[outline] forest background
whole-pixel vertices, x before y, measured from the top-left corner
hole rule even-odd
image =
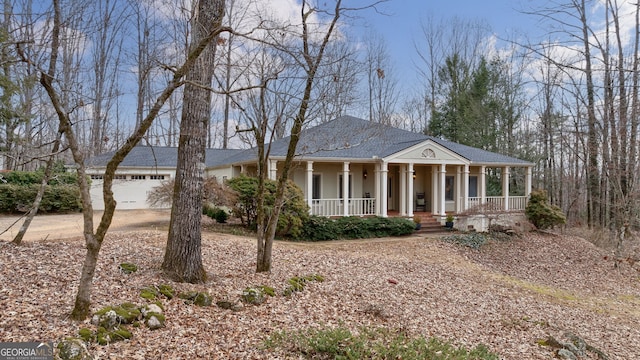
[[[401,38],[413,45],[400,54],[387,34],[389,21],[397,21],[413,5],[390,1],[368,10],[341,18],[317,73],[305,128],[348,114],[534,161],[534,187],[546,189],[552,201],[568,215],[569,223],[613,230],[613,238],[621,240],[638,221],[638,115],[639,4],[629,1],[599,0],[555,0],[526,5],[495,17],[516,15],[526,24],[535,24],[535,32],[528,28],[506,34],[496,33],[486,20],[425,14]],[[87,157],[118,148],[141,123],[158,95],[188,51],[192,13],[190,1],[128,0],[84,1],[62,1],[63,32],[56,80],[82,150]],[[227,0],[223,25],[236,30],[218,37],[212,88],[212,113],[207,135],[208,148],[250,147],[256,143],[250,132],[236,132],[249,126],[254,118],[263,117],[272,121],[268,131],[273,140],[289,134],[305,80],[300,67],[254,34],[276,37],[299,22],[299,2],[292,1]],[[40,69],[47,69],[53,15],[49,2],[26,0],[3,1],[0,64],[0,162],[4,170],[33,170],[41,167],[56,138],[57,117],[38,81]],[[177,146],[183,93],[179,88],[168,100],[141,143],[156,146]],[[319,28],[328,25],[320,12],[309,19]],[[70,152],[61,150],[56,157],[68,163]],[[256,83],[265,84],[263,92],[251,87]]]

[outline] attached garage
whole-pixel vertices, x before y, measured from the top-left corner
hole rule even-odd
[[[147,209],[153,207],[147,201],[147,196],[151,189],[158,186],[163,182],[174,178],[177,161],[177,147],[162,147],[136,146],[120,165],[116,173],[112,189],[117,205],[117,209]],[[87,172],[91,178],[91,196],[94,210],[104,210],[103,189],[103,176],[107,163],[113,157],[114,151],[90,159],[87,168]],[[206,156],[207,164],[217,162],[242,150],[230,150],[208,149]]]

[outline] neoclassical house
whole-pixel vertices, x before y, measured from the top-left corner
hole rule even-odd
[[[524,211],[531,188],[531,169],[534,164],[515,158],[396,128],[348,116],[343,116],[332,121],[304,130],[301,134],[294,166],[290,178],[303,190],[312,214],[327,216],[390,216],[412,216],[416,213],[430,213],[437,217],[443,217],[448,213],[458,214],[480,208],[489,208],[495,211]],[[159,182],[174,177],[178,148],[137,146],[119,167],[113,192],[120,208],[147,208],[146,193]],[[206,156],[206,174],[222,180],[243,174],[254,175],[257,170],[257,149],[237,150],[223,150],[209,149]],[[106,163],[113,154],[108,153],[91,160],[90,169],[95,187],[92,193],[96,210],[102,205],[101,178]],[[286,154],[289,137],[272,142],[268,164],[269,177],[275,179]],[[499,174],[501,191],[500,196],[487,196],[487,170]],[[519,194],[515,195],[509,190],[513,183],[518,183]]]

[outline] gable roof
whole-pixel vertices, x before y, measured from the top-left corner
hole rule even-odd
[[[119,167],[140,167],[175,168],[177,164],[178,147],[135,146],[122,162]],[[226,162],[225,159],[244,150],[234,149],[207,149],[205,156],[205,163],[207,167],[214,167]],[[87,162],[87,167],[105,167],[116,151],[112,151],[90,158]]]
[[[316,160],[331,160],[344,161],[380,159],[389,157],[411,147],[428,141],[432,141],[467,160],[473,165],[515,165],[524,166],[533,164],[527,161],[437,138],[350,116],[342,116],[326,123],[303,130],[297,147],[296,155],[299,159]],[[120,165],[122,167],[156,167],[175,168],[177,164],[177,147],[135,146]],[[257,158],[257,148],[245,149],[207,149],[205,164],[207,168],[227,166],[237,163],[255,162]],[[270,157],[275,158],[285,158],[290,138],[286,137],[272,142]],[[88,159],[87,167],[105,167],[116,151],[112,151]]]
[[[466,159],[472,164],[531,165],[533,164],[520,159],[429,136],[350,116],[342,116],[331,121],[302,131],[296,153],[298,158],[323,160],[322,159],[362,160],[376,158],[386,158],[408,148],[430,140],[440,145]],[[290,138],[290,136],[273,142],[271,146],[271,157],[285,158]],[[256,161],[257,155],[257,149],[253,148],[241,152],[226,159],[224,163]]]

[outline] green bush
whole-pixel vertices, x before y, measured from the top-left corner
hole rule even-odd
[[[329,218],[317,216],[310,216],[304,221],[302,233],[293,239],[301,241],[321,241],[343,239],[352,239],[369,238],[393,236],[401,236],[411,234],[415,229],[415,223],[411,220],[400,218],[394,218],[372,217],[367,218],[353,217],[342,217],[335,220]]]
[[[76,212],[81,211],[80,191],[78,186],[74,184],[59,184],[57,185],[48,185],[45,190],[42,201],[39,208],[40,212],[50,213],[67,212]],[[22,212],[30,208],[37,194],[40,184],[33,184],[24,185],[10,184],[0,184],[0,212],[5,213],[11,213]]]
[[[28,211],[34,201],[44,176],[44,169],[40,169],[36,171],[12,171],[0,174],[0,212],[5,213],[12,213]],[[65,212],[74,212],[81,211],[80,191],[77,182],[77,174],[74,172],[66,172],[63,164],[61,162],[56,164],[49,180],[39,208],[40,212],[48,213]]]
[[[6,184],[25,185],[40,184],[44,176],[44,170],[41,169],[36,171],[12,171],[0,174],[0,183]],[[61,185],[65,184],[69,185],[73,185],[77,184],[77,173],[73,172],[65,172],[64,169],[56,168],[57,171],[54,171],[49,180],[48,185]]]
[[[204,214],[210,218],[214,219],[218,223],[224,223],[228,220],[229,214],[225,210],[220,208],[216,206],[204,205],[203,208],[203,214]]]
[[[360,217],[349,216],[347,217],[343,217],[337,218],[336,223],[337,226],[340,231],[341,238],[351,239],[370,238],[374,235],[370,232],[369,227],[365,219]]]
[[[566,217],[560,208],[547,202],[547,192],[544,190],[537,190],[530,193],[530,198],[525,210],[525,213],[527,217],[537,228],[542,230],[554,227],[554,226],[566,223]]]
[[[340,232],[334,220],[323,216],[311,215],[304,221],[301,234],[297,237],[295,237],[296,240],[315,241],[321,241],[334,240],[340,238]]]
[[[287,181],[285,192],[285,202],[280,212],[276,233],[277,236],[283,236],[288,235],[296,237],[302,233],[302,227],[304,222],[308,216],[309,209],[301,190],[293,181]],[[228,186],[237,193],[237,203],[233,208],[234,215],[241,219],[242,223],[253,229],[257,229],[257,199],[258,179],[254,177],[249,177],[242,175],[227,181]],[[275,201],[276,182],[272,180],[265,180],[265,187],[266,193],[264,194],[265,204],[265,211],[272,212]]]
[[[368,231],[375,237],[400,236],[412,234],[416,227],[414,221],[403,218],[370,217],[372,218],[366,218],[365,224],[368,226]]]

